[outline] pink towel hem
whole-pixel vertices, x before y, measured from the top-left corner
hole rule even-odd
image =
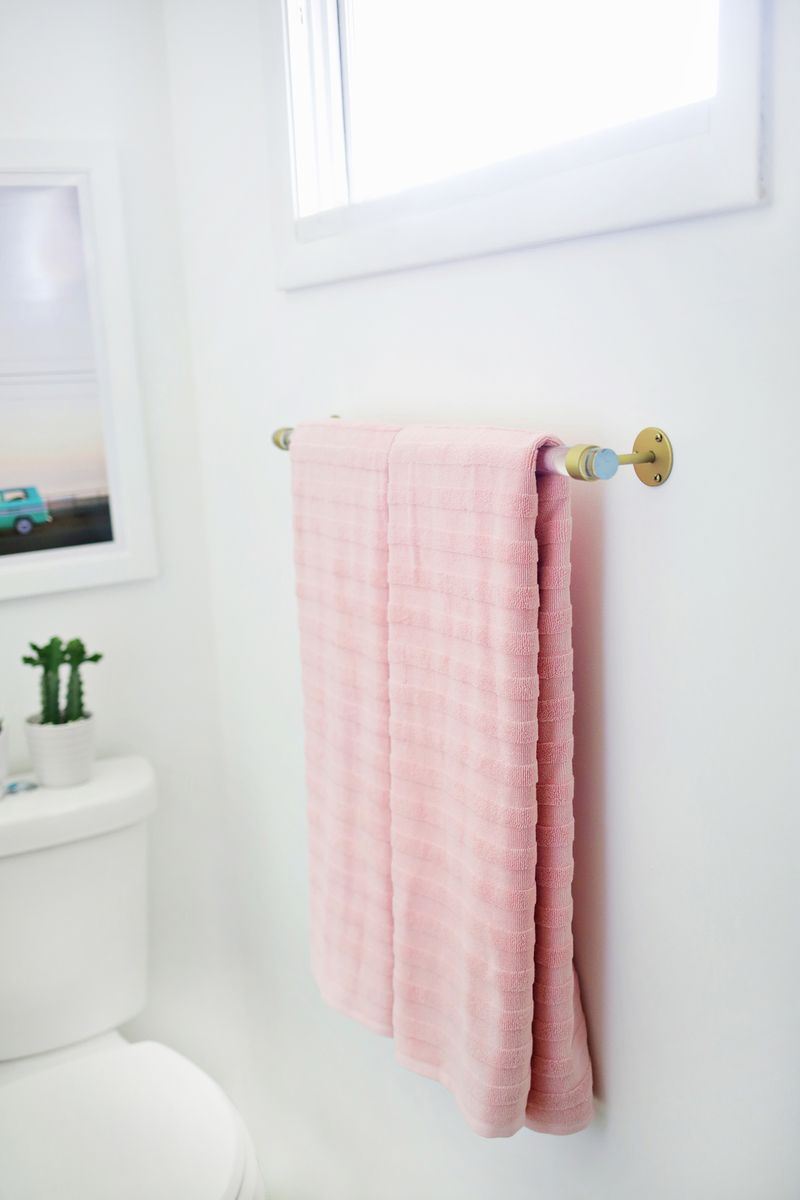
[[[496,1123],[485,1122],[478,1119],[466,1109],[460,1100],[458,1090],[448,1073],[412,1056],[396,1053],[395,1060],[401,1067],[440,1084],[453,1094],[458,1108],[468,1126],[479,1136],[489,1139],[511,1137],[524,1127],[534,1132],[564,1136],[579,1132],[590,1126],[593,1116],[593,1101],[591,1097],[577,1106],[581,1114],[568,1122],[544,1118],[538,1119],[525,1114],[523,1119],[516,1118],[506,1126],[498,1127]]]

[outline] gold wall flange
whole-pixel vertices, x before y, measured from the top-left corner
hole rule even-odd
[[[619,455],[620,463],[630,462],[634,467],[634,471],[641,482],[650,487],[662,486],[670,476],[673,465],[673,450],[671,441],[663,429],[655,427],[647,427],[638,434],[634,442],[632,455]]]

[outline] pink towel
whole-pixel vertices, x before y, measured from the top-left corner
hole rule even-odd
[[[378,1032],[391,1036],[393,944],[389,785],[387,465],[394,429],[333,421],[328,424],[298,426],[292,436],[295,554],[304,689],[311,893],[312,968],[325,1001]]]
[[[448,1086],[473,1130],[485,1136],[507,1136],[523,1126],[564,1134],[582,1129],[592,1117],[591,1067],[572,951],[572,707],[569,578],[569,496],[564,478],[535,476],[536,448],[551,440],[509,430],[410,427],[403,429],[336,423],[298,428],[293,439],[296,539],[307,721],[313,965],[327,1001],[395,1040],[399,1062]]]

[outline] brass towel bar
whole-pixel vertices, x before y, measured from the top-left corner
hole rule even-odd
[[[673,462],[673,448],[668,436],[661,428],[649,427],[637,434],[631,453],[618,454],[613,450],[590,444],[545,447],[539,454],[536,473],[549,474],[563,474],[582,481],[597,481],[611,479],[621,465],[632,465],[637,476],[646,486],[657,487],[665,483],[671,473]],[[293,427],[282,427],[274,431],[271,439],[278,449],[289,451]]]

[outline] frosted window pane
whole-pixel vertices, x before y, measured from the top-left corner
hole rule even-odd
[[[394,193],[713,97],[717,89],[717,0],[446,0],[344,0],[347,37],[345,93],[348,107],[350,200],[359,201]]]

